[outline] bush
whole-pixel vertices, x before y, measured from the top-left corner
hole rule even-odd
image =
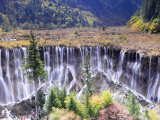
[[[146,108],[143,113],[143,115],[146,119],[147,117],[147,120],[149,120],[150,116],[149,114],[149,110]]]
[[[115,32],[112,32],[112,35],[115,35]]]
[[[98,118],[98,120],[131,120],[134,118],[131,116],[129,116],[129,114],[125,107],[122,106],[116,102],[112,102],[108,107],[99,111],[99,115],[100,115]]]
[[[135,16],[133,16],[132,15],[131,20],[129,20],[126,24],[127,26],[126,27],[128,28],[136,22],[138,21],[139,17]]]
[[[160,116],[154,111],[153,110],[149,110],[149,112],[150,120],[160,120]]]
[[[149,29],[149,32],[153,34],[153,33],[157,33],[160,32],[160,19],[154,19]]]
[[[98,114],[100,109],[104,108],[103,101],[101,99],[99,94],[94,94],[96,95],[93,95],[89,101],[89,103],[91,107],[91,113],[92,111],[94,116],[93,117],[97,118]]]
[[[104,32],[106,30],[105,26],[103,26],[102,29]]]
[[[67,110],[63,109],[54,108],[53,107],[52,112],[49,117],[49,120],[80,120],[80,117],[76,115],[75,114],[73,111],[68,112]]]
[[[101,96],[100,97],[104,106],[105,107],[106,107],[112,103],[112,95],[110,91],[111,90],[106,90],[108,91],[103,91],[101,92]]]
[[[128,38],[125,36],[121,35],[119,38],[119,39],[126,40]]]

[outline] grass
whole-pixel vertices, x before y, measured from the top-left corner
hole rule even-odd
[[[100,31],[99,28],[81,28],[83,29],[75,28],[62,29],[50,30],[41,30],[37,31],[37,30],[33,31],[36,36],[36,38],[41,40],[40,41],[39,46],[51,46],[55,45],[64,46],[78,47],[85,46],[108,46],[113,47],[116,49],[123,49],[127,51],[129,50],[133,50],[148,56],[159,56],[160,54],[160,35],[158,34],[147,34],[143,32],[136,31],[125,27],[109,27],[104,31],[101,29]],[[23,36],[29,34],[29,30],[17,30],[16,32],[16,36],[20,41],[3,42],[3,41],[0,42],[0,46],[8,49],[12,49],[13,47],[17,47],[28,46],[29,44],[29,38]],[[1,32],[0,35],[0,40],[5,39],[14,38],[14,33],[12,32]],[[77,34],[74,33],[76,32]]]

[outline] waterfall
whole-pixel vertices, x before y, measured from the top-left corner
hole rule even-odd
[[[48,79],[50,82],[51,78],[51,70],[50,59],[51,61],[50,56],[50,47],[45,47],[47,48],[43,47],[44,63],[44,68],[46,71],[48,75]]]
[[[131,84],[130,88],[135,91],[139,89],[136,89],[138,80],[139,80],[137,75],[140,73],[141,63],[141,56],[139,56],[139,62],[137,58],[138,58],[138,54],[136,51],[136,60],[134,64],[133,63],[132,71]]]
[[[157,74],[155,82],[152,87],[150,91],[152,92],[150,92],[152,96],[151,98],[153,98],[153,100],[156,98],[156,90],[158,86],[158,84],[160,77],[160,59],[158,56],[158,61]],[[158,93],[157,97],[159,97],[155,100],[158,102],[160,102],[160,92],[158,88],[158,92],[157,93]],[[160,88],[160,87],[159,86],[159,88]]]
[[[16,49],[13,49],[14,58],[15,72],[15,77],[17,85],[16,87],[17,89],[17,94],[18,92],[17,98],[18,100],[22,100],[24,97],[29,96],[26,85],[27,83],[26,84],[24,80],[23,79],[23,74],[21,64],[21,59],[22,61],[21,54],[21,50],[18,48],[14,48]]]
[[[152,97],[151,92],[151,90],[150,92],[153,82],[151,78],[151,58],[150,56],[149,67],[149,74],[148,81],[149,87],[148,88],[147,97],[149,100],[152,99],[151,95]]]
[[[6,48],[5,55],[7,64],[6,67],[7,67],[6,70],[7,70],[6,73],[6,77],[8,89],[8,91],[11,91],[7,94],[9,95],[9,100],[8,98],[9,101],[7,102],[14,102],[15,100],[13,92],[13,86],[12,81],[10,77],[10,71],[9,58],[9,52]]]
[[[0,51],[0,102],[3,104],[5,104],[9,102],[9,95],[8,97],[9,93],[8,88],[6,83],[3,78],[2,70],[1,61],[1,49]]]
[[[152,58],[150,58],[149,63],[149,70],[146,70],[145,73],[142,71],[144,66],[142,66],[145,62],[141,60],[142,58],[139,53],[131,52],[126,53],[126,52],[122,50],[120,51],[113,48],[107,47],[81,47],[78,49],[69,47],[52,46],[54,47],[43,47],[43,53],[42,57],[44,64],[44,68],[49,76],[47,81],[51,87],[57,82],[60,89],[62,88],[65,83],[68,95],[74,88],[76,90],[77,96],[80,99],[81,94],[83,94],[84,89],[86,86],[84,83],[84,79],[81,72],[83,68],[83,64],[85,59],[85,55],[88,54],[90,61],[90,68],[92,73],[92,77],[94,77],[99,73],[105,76],[106,80],[112,81],[117,84],[122,83],[125,87],[129,88],[138,94],[145,96],[148,99],[159,102],[160,100],[160,86],[159,88],[160,80],[159,82],[160,76],[160,58],[158,58],[158,63],[157,70],[155,76],[152,73],[151,68]],[[31,80],[27,79],[24,79],[21,62],[23,59],[23,57],[27,57],[26,47],[20,48],[13,48],[13,56],[9,50],[4,51],[0,50],[0,104],[6,104],[16,102],[30,97],[30,95],[34,93],[34,82],[28,83]],[[147,82],[143,84],[142,81],[146,81]],[[144,76],[148,76],[147,78],[143,78]],[[39,86],[43,85],[40,82]],[[14,58],[12,61],[12,55]],[[2,55],[5,56],[3,59]],[[27,64],[26,62],[23,64]]]

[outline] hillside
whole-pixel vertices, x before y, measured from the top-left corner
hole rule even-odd
[[[142,8],[141,10],[137,10],[136,12],[137,13],[133,15],[135,16],[132,16],[131,20],[127,22],[127,27],[129,27],[133,29],[134,30],[141,31],[145,31],[146,33],[148,32],[152,34],[155,33],[159,33],[160,31],[160,1],[158,0],[145,0],[143,3]]]
[[[13,0],[1,0],[0,3],[0,22],[1,28],[7,31],[18,26],[23,29],[31,29],[29,28],[38,29],[53,29],[57,27],[59,27],[63,28],[76,26],[77,27],[82,26],[86,26],[95,27],[99,25],[113,26],[118,25],[124,25],[130,18],[136,10],[138,7],[139,9],[142,3],[142,0]],[[30,24],[34,24],[33,26]]]

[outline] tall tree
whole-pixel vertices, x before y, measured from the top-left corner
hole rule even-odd
[[[90,97],[92,96],[94,92],[93,79],[91,77],[90,63],[89,59],[88,54],[85,56],[84,65],[83,75],[84,77],[86,86],[85,91],[84,99],[86,107],[88,107],[89,103],[90,102],[88,102]]]
[[[34,80],[35,90],[35,100],[37,100],[37,91],[39,80],[42,82],[44,82],[47,78],[47,74],[43,67],[43,64],[41,60],[40,59],[39,48],[38,50],[37,45],[39,41],[37,41],[36,42],[35,37],[31,29],[30,34],[30,42],[29,49],[26,51],[30,54],[25,58],[24,59],[23,63],[24,62],[28,63],[24,65],[23,69],[25,70],[24,75],[28,78],[32,80],[32,83]],[[37,106],[35,106],[35,115],[37,118]]]

